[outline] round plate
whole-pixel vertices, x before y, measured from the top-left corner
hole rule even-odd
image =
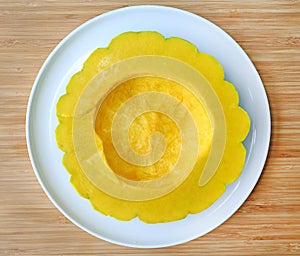
[[[201,236],[214,229],[228,219],[244,202],[254,187],[262,171],[268,152],[270,136],[270,113],[267,97],[261,80],[254,66],[243,50],[231,37],[218,27],[205,19],[188,12],[174,8],[158,6],[136,6],[116,10],[99,16],[87,22],[76,29],[63,40],[48,57],[41,69],[34,83],[30,97],[27,111],[26,128],[27,144],[34,171],[41,185],[50,199],[59,210],[76,225],[93,235],[116,244],[137,247],[150,248],[170,246],[186,242]],[[69,181],[70,177],[62,164],[63,153],[57,147],[55,137],[55,129],[58,123],[56,116],[56,104],[59,98],[65,91],[66,85],[72,75],[81,69],[82,64],[92,51],[99,47],[106,47],[112,38],[126,31],[147,31],[158,31],[166,37],[178,37],[186,39],[198,47],[199,51],[208,53],[216,57],[225,69],[225,78],[236,86],[240,96],[240,105],[249,113],[251,120],[251,130],[244,144],[247,150],[247,157],[244,169],[240,177],[235,183],[228,185],[226,191],[211,207],[200,213],[191,215],[182,220],[168,223],[156,224],[147,224],[136,219],[126,222],[119,221],[101,214],[93,209],[88,200],[79,196]]]

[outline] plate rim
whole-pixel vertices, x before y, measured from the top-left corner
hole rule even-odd
[[[254,189],[263,171],[268,157],[270,145],[272,128],[270,106],[266,90],[259,74],[254,64],[247,54],[239,44],[225,31],[217,25],[203,17],[191,12],[181,9],[173,7],[160,5],[133,5],[112,10],[96,16],[86,21],[74,29],[58,43],[48,56],[42,65],[33,83],[27,105],[26,116],[26,143],[29,156],[32,167],[40,185],[51,202],[62,214],[74,224],[83,230],[92,235],[103,240],[116,244],[136,248],[162,248],[182,244],[200,237],[210,232],[221,225],[226,221],[242,206]],[[132,243],[132,244],[125,243],[107,238],[106,237],[92,231],[82,225],[65,211],[50,193],[43,181],[35,162],[33,154],[33,147],[31,142],[30,127],[31,118],[30,114],[35,94],[43,74],[47,68],[47,67],[59,49],[77,33],[90,24],[101,18],[121,12],[134,9],[143,9],[146,8],[154,8],[175,11],[179,12],[179,13],[191,15],[217,29],[239,48],[240,52],[245,55],[247,59],[258,76],[259,82],[264,92],[264,97],[267,109],[268,109],[267,124],[267,130],[266,146],[263,150],[263,154],[264,156],[261,161],[260,170],[252,181],[252,185],[248,190],[247,195],[243,197],[237,205],[220,221],[211,227],[209,231],[203,233],[203,234],[192,237],[189,237],[179,242],[171,242],[167,244],[160,245],[146,246]]]

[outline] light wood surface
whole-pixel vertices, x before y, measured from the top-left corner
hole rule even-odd
[[[0,255],[135,255],[159,254],[164,255],[300,255],[300,0],[272,1],[202,1],[198,0],[151,1],[146,2],[134,0],[126,2],[120,1],[29,1],[0,1],[0,125]],[[93,17],[116,8],[145,3],[178,7],[195,13],[217,24],[234,38],[250,56],[262,78],[270,101],[272,116],[272,139],[268,159],[262,175],[254,191],[238,212],[217,229],[202,237],[188,243],[168,248],[147,250],[127,248],[111,244],[91,236],[68,221],[52,204],[42,190],[34,174],[28,157],[25,138],[25,114],[29,95],[35,76],[46,58],[55,46],[70,32],[84,22]]]

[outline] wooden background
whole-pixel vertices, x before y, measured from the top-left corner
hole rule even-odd
[[[126,2],[120,1],[24,1],[0,1],[0,103],[0,255],[107,255],[128,254],[147,255],[151,254],[176,255],[300,255],[300,0],[272,1],[202,1],[198,0],[150,1],[146,2],[135,0]],[[52,50],[65,36],[79,25],[93,17],[116,8],[145,3],[173,6],[193,12],[208,19],[218,25],[231,35],[245,50],[253,61],[263,80],[270,101],[272,116],[272,138],[268,160],[261,178],[254,191],[237,213],[217,229],[202,237],[188,243],[168,248],[147,250],[127,248],[111,244],[91,236],[68,221],[52,204],[42,190],[33,172],[27,153],[25,138],[25,115],[28,97],[34,80],[43,62]]]

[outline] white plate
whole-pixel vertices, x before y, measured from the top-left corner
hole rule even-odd
[[[34,171],[41,185],[50,199],[59,210],[76,225],[93,235],[110,242],[127,246],[149,248],[170,246],[186,242],[201,236],[214,229],[228,219],[244,202],[254,187],[262,171],[268,152],[270,136],[270,115],[267,97],[261,80],[255,68],[245,53],[235,41],[221,29],[207,20],[188,12],[174,8],[158,6],[136,6],[116,10],[99,16],[85,23],[75,30],[62,41],[47,58],[38,75],[33,86],[28,105],[26,125],[27,144]],[[166,37],[174,36],[183,38],[195,44],[199,50],[214,55],[221,63],[225,70],[226,79],[235,85],[240,95],[240,105],[249,113],[252,123],[249,135],[244,143],[248,152],[245,167],[239,179],[233,184],[227,186],[226,193],[209,208],[198,214],[190,215],[183,220],[162,224],[145,224],[137,219],[127,222],[119,221],[96,212],[87,200],[79,196],[69,181],[69,175],[62,165],[62,152],[57,148],[54,131],[58,123],[55,113],[57,100],[65,91],[66,84],[74,73],[81,69],[81,65],[91,52],[99,47],[106,47],[112,38],[125,31],[144,31],[146,30],[158,31]]]

